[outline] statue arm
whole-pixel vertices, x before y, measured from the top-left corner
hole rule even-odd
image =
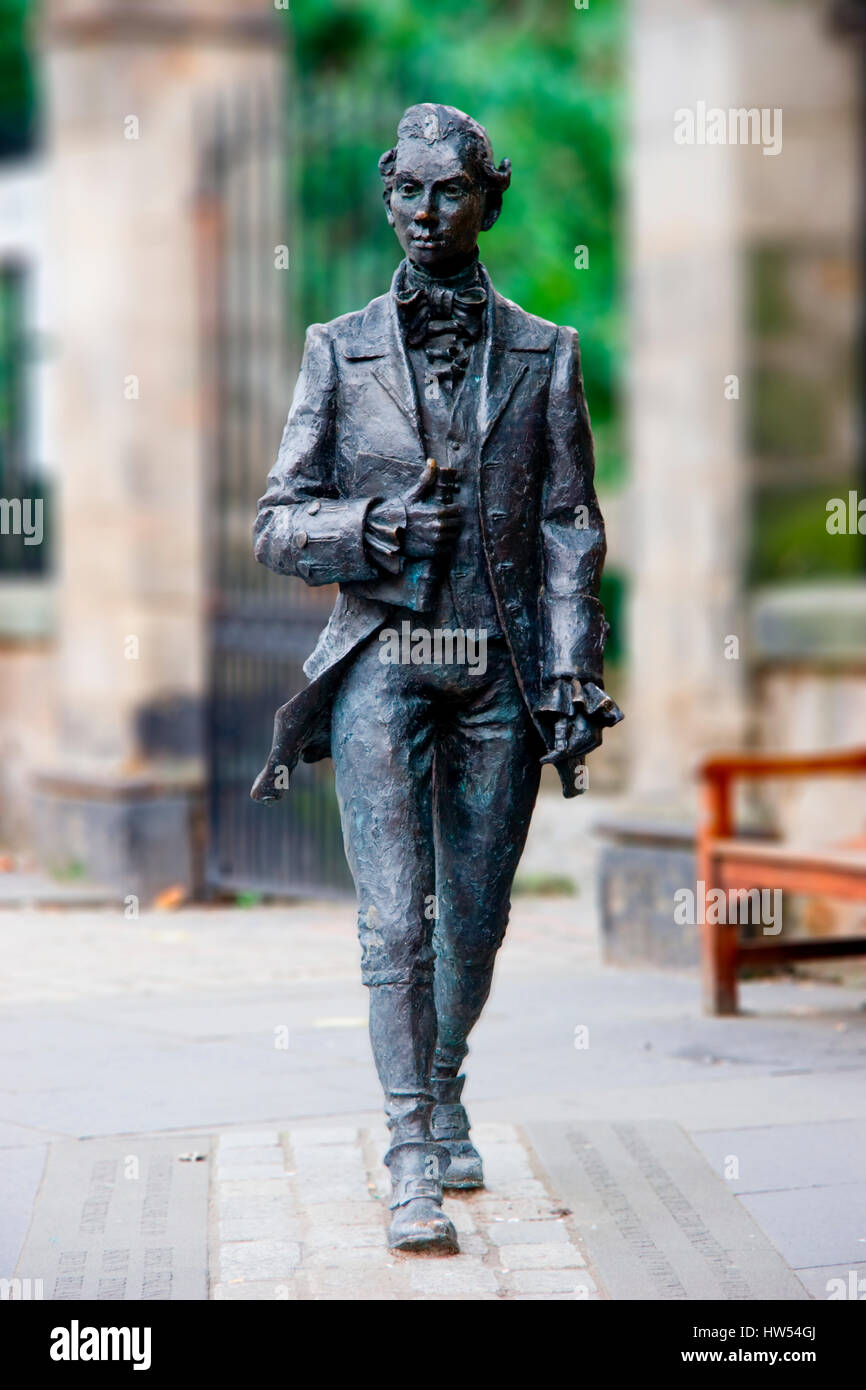
[[[267,491],[261,499],[254,528],[254,549],[257,560],[282,575],[297,575],[311,585],[372,579],[377,573],[364,545],[365,520],[374,498],[346,499],[339,497],[334,478],[334,452],[337,375],[332,343],[323,324],[308,328],[301,370],[275,465],[269,474]]]
[[[606,551],[604,525],[594,488],[594,456],[589,416],[583,388],[577,332],[572,328],[559,328],[548,403],[548,470],[543,489],[541,529],[544,591],[542,597],[543,643],[542,682],[562,677],[601,682],[603,678],[603,652],[607,626],[597,595]]]
[[[554,717],[587,721],[592,726],[616,723],[623,715],[603,689],[603,653],[608,627],[597,595],[606,551],[604,524],[594,488],[594,457],[590,420],[583,387],[577,332],[571,328],[558,329],[547,414],[548,470],[543,489],[541,529],[543,560],[541,693],[538,710]]]

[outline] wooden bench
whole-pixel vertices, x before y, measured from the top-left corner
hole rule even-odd
[[[740,779],[782,778],[837,775],[866,775],[866,748],[835,752],[794,755],[738,755],[709,757],[701,766],[703,817],[698,836],[697,855],[698,880],[704,882],[706,894],[720,888],[730,899],[730,890],[777,890],[866,902],[866,839],[828,846],[802,845],[738,838],[733,823],[733,784]],[[701,924],[703,992],[705,1011],[717,1015],[737,1013],[739,970],[748,963],[774,964],[800,958],[866,955],[866,937],[836,937],[783,939],[785,933],[741,939],[737,921]]]

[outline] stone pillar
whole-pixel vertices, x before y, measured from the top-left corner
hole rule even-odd
[[[279,82],[282,65],[280,16],[261,0],[172,0],[171,5],[122,0],[49,0],[45,8],[44,51],[50,157],[50,233],[54,248],[58,377],[52,453],[58,459],[60,504],[58,751],[55,765],[40,779],[42,842],[51,863],[79,862],[90,875],[136,893],[193,880],[189,800],[201,791],[206,657],[207,488],[215,470],[205,455],[195,205],[199,168],[197,116],[208,93]]]
[[[632,118],[630,187],[630,452],[632,476],[628,509],[631,545],[629,644],[629,691],[625,697],[632,791],[649,806],[661,809],[692,802],[691,768],[703,750],[738,744],[743,727],[742,660],[727,659],[726,638],[738,637],[745,658],[745,619],[742,598],[744,542],[748,515],[741,440],[743,401],[725,398],[726,377],[738,376],[741,390],[746,386],[738,245],[738,193],[732,163],[744,150],[674,143],[674,113],[680,108],[737,106],[735,62],[734,8],[718,0],[642,0],[632,6]]]

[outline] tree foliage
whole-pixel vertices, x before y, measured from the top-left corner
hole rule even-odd
[[[34,138],[35,122],[34,77],[29,45],[28,29],[34,7],[31,0],[0,0],[0,158],[22,155],[28,151]]]
[[[310,268],[317,248],[329,248],[321,282],[332,306],[317,316],[328,317],[359,304],[335,301],[352,287],[342,262],[353,255],[396,264],[396,246],[382,216],[376,160],[384,138],[390,141],[404,105],[429,99],[466,109],[489,129],[497,160],[508,155],[514,176],[498,224],[482,238],[481,254],[500,290],[534,313],[580,329],[587,392],[599,445],[600,475],[609,481],[619,474],[617,415],[617,364],[619,355],[620,189],[624,8],[620,0],[592,0],[584,10],[567,0],[441,0],[433,6],[420,0],[296,0],[288,16],[303,113],[317,129],[301,139],[301,200]],[[575,269],[575,247],[587,247],[588,268]],[[355,151],[355,162],[347,155],[346,139]]]

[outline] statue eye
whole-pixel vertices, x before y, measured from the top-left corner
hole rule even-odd
[[[403,196],[406,197],[412,196],[417,193],[419,189],[419,185],[411,182],[405,182],[400,185],[398,192]]]

